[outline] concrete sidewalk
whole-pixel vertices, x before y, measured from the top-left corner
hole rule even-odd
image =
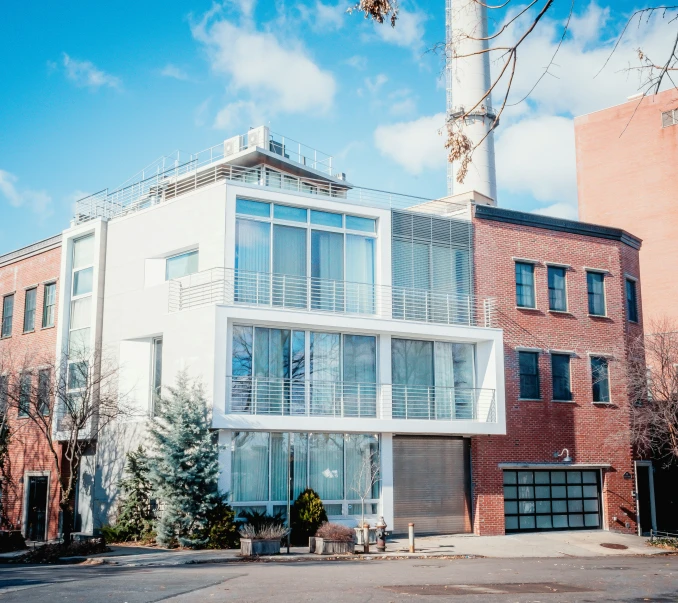
[[[375,548],[370,555],[358,554],[342,558],[355,560],[380,559],[460,557],[513,558],[599,557],[611,556],[667,554],[666,550],[648,546],[646,538],[603,531],[582,531],[577,532],[528,533],[493,537],[489,536],[459,535],[421,537],[416,539],[416,554],[409,554],[407,539],[398,538],[388,541],[386,553],[376,553]],[[112,552],[92,556],[90,562],[129,566],[169,566],[202,563],[220,563],[244,561],[237,550],[206,550],[200,551],[159,549],[154,547],[124,546],[112,545]],[[261,558],[260,561],[277,562],[287,562],[320,561],[329,557],[308,554],[308,548],[292,547],[291,554]],[[602,544],[610,544],[620,548],[607,548]]]

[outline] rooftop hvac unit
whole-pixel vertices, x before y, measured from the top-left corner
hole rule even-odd
[[[270,136],[269,129],[266,125],[251,129],[248,133],[247,148],[259,147],[268,150],[268,144]]]
[[[224,143],[224,157],[230,156],[240,152],[241,148],[241,136],[237,135],[228,139]]]
[[[340,172],[335,174],[335,178],[339,180],[346,181],[346,173],[342,172]]]

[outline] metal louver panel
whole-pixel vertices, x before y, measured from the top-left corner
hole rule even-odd
[[[399,211],[392,211],[392,235],[393,257],[392,270],[393,286],[408,289],[423,289],[461,295],[469,295],[472,290],[472,225],[469,221],[450,218],[445,218]]]
[[[468,440],[462,438],[397,436],[393,440],[395,533],[406,533],[410,522],[415,523],[416,534],[435,533],[471,533],[469,459],[470,453]]]

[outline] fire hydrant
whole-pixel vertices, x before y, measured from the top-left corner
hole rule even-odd
[[[387,525],[383,517],[384,516],[380,516],[378,521],[376,524],[376,546],[378,552],[385,552],[386,548],[386,529]]]

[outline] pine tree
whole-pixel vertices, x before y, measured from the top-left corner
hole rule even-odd
[[[152,492],[153,488],[150,478],[150,470],[148,456],[146,450],[140,445],[137,450],[127,453],[127,460],[125,468],[125,475],[119,483],[123,496],[120,502],[118,516],[115,528],[119,538],[126,540],[141,540],[149,537],[153,529],[154,515],[152,503]]]
[[[223,498],[218,491],[218,447],[214,435],[210,430],[211,418],[202,384],[198,382],[191,382],[183,371],[177,376],[177,386],[168,388],[159,401],[158,412],[154,418],[151,430],[155,448],[150,466],[152,479],[163,508],[156,526],[158,543],[167,546],[178,544],[185,547],[198,548],[206,546],[209,540],[210,517]]]

